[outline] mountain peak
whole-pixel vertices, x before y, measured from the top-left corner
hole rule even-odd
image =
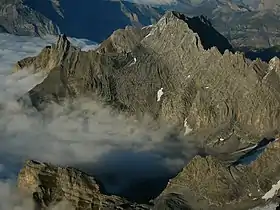
[[[58,49],[65,50],[70,47],[71,43],[70,42],[67,38],[66,34],[63,34],[59,35],[56,45]]]
[[[168,40],[171,41],[177,41],[181,38],[175,38],[175,32],[181,34],[182,38],[188,32],[192,38],[197,46],[198,47],[202,47],[205,51],[215,46],[222,54],[227,49],[232,51],[232,47],[228,40],[214,29],[209,19],[204,16],[187,17],[182,13],[171,11],[165,14],[157,23],[152,30],[152,34],[158,34],[158,36],[163,36],[168,37],[166,36],[174,37]],[[155,32],[156,30],[160,30],[159,32]]]

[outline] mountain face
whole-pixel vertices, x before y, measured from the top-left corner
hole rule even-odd
[[[278,193],[276,189],[280,188],[277,184],[279,181],[279,163],[280,159],[279,152],[280,145],[279,142],[274,142],[254,161],[247,165],[232,166],[228,167],[225,163],[215,157],[211,156],[203,157],[197,156],[174,178],[167,184],[166,188],[156,200],[154,208],[159,210],[184,209],[202,209],[217,210],[221,209],[234,210],[246,210],[251,209],[256,206],[263,206],[268,202],[272,202],[279,203]],[[268,209],[277,209],[276,206]],[[273,190],[273,184],[275,188]],[[267,209],[264,207],[261,209]]]
[[[15,34],[22,35],[41,36],[47,34],[59,34],[59,29],[52,21],[33,9],[24,5],[21,0],[0,0],[0,32],[10,33]]]
[[[244,3],[252,7],[253,9],[258,10],[270,10],[279,11],[280,7],[279,8],[280,4],[280,1],[278,0],[265,0],[267,1],[261,0],[243,0]]]
[[[94,1],[86,0],[81,3],[63,0],[45,0],[41,1],[31,0],[0,0],[0,32],[12,33],[18,35],[42,36],[46,34],[55,34],[66,33],[69,37],[86,38],[97,42],[101,42],[109,37],[112,32],[120,28],[124,28],[128,25],[139,26],[149,25],[159,20],[166,10],[175,10],[183,13],[189,16],[196,16],[203,15],[208,17],[212,22],[214,27],[228,39],[234,47],[261,48],[269,48],[280,44],[280,30],[278,22],[280,15],[278,8],[279,3],[275,0],[267,1],[238,0],[234,1],[224,0],[206,0],[202,1],[178,0],[175,4],[165,5],[154,7],[141,4],[136,4],[125,1],[114,1],[98,0]]]
[[[19,70],[26,67],[39,71],[46,71],[48,75],[45,80],[27,93],[33,105],[39,111],[43,111],[49,103],[60,103],[67,99],[73,100],[81,96],[90,97],[120,112],[135,116],[140,120],[142,115],[149,115],[155,122],[168,124],[174,127],[175,131],[193,139],[201,151],[176,177],[169,182],[165,190],[148,206],[133,203],[116,196],[108,196],[99,189],[100,185],[94,178],[72,169],[62,168],[42,163],[27,162],[19,176],[19,188],[32,195],[40,207],[48,206],[62,200],[68,201],[76,209],[101,209],[142,209],[166,210],[177,209],[248,209],[265,204],[267,200],[278,202],[276,192],[269,190],[279,179],[279,144],[278,140],[280,124],[279,112],[280,102],[280,60],[276,56],[267,63],[258,59],[253,61],[246,58],[243,53],[235,52],[227,39],[217,32],[206,17],[188,17],[178,12],[168,12],[154,25],[142,28],[128,27],[116,31],[95,50],[85,52],[71,45],[65,35],[60,36],[56,44],[45,48],[38,56],[25,58],[17,63],[16,68]],[[274,137],[266,139],[267,135]]]
[[[214,29],[207,19],[200,17],[188,18],[179,13],[169,12],[155,26],[140,28],[129,27],[117,31],[109,38],[103,42],[97,50],[86,52],[72,46],[65,36],[61,36],[56,45],[46,47],[38,56],[24,59],[17,64],[17,68],[32,67],[48,71],[49,75],[44,81],[29,92],[33,105],[39,110],[43,110],[47,103],[52,101],[59,102],[67,98],[73,98],[85,95],[90,95],[105,103],[131,115],[140,115],[147,114],[158,121],[168,122],[172,125],[182,130],[187,128],[192,129],[194,134],[203,130],[208,144],[212,144],[214,139],[222,138],[241,143],[255,141],[267,133],[279,132],[279,102],[280,94],[278,90],[279,72],[279,58],[273,58],[269,64],[258,60],[250,61],[240,52],[232,52],[232,47],[226,39]]]
[[[234,47],[267,48],[280,44],[280,35],[279,33],[280,29],[277,23],[280,18],[280,13],[277,7],[277,1],[256,1],[258,0],[247,1],[235,0],[237,1],[221,0],[213,0],[197,1],[200,3],[192,3],[189,1],[180,0],[177,5],[171,6],[171,9],[175,9],[189,16],[205,15],[212,21],[214,27],[229,40]]]
[[[179,0],[174,4],[165,5],[154,7],[141,4],[136,4],[125,1],[114,1],[98,0],[94,1],[86,0],[81,3],[63,0],[45,0],[41,1],[31,0],[1,0],[0,13],[0,32],[12,33],[18,35],[42,36],[46,34],[55,34],[66,33],[69,37],[86,38],[97,42],[101,42],[109,37],[112,32],[120,28],[124,28],[128,25],[139,26],[149,25],[159,20],[166,10],[175,10],[183,13],[189,16],[197,16],[202,15],[207,16],[212,23],[214,27],[228,39],[234,47],[238,48],[242,47],[251,48],[269,48],[280,44],[280,30],[278,22],[280,15],[277,5],[280,3],[275,0],[267,1],[254,1],[238,0],[234,1],[224,0],[207,0],[201,1]]]

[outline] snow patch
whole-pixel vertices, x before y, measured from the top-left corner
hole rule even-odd
[[[276,68],[278,63],[280,63],[276,61],[279,61],[279,58],[275,56],[275,57],[272,58],[269,62],[269,70],[272,70]]]
[[[192,131],[192,129],[188,126],[187,117],[184,121],[184,125],[185,129],[184,135],[186,135]]]
[[[191,76],[192,75],[188,75],[187,78],[190,78]]]
[[[155,29],[152,29],[149,34],[148,34],[144,37],[147,38],[153,35],[154,35]]]
[[[267,200],[273,198],[274,196],[280,188],[280,180],[276,183],[278,184],[272,185],[272,187],[262,198],[262,199]]]
[[[144,37],[147,38],[152,35],[150,32],[149,34]]]
[[[207,86],[204,88],[209,89],[209,87]]]
[[[160,101],[163,94],[164,94],[163,89],[164,88],[160,88],[157,93],[157,101],[159,102]]]
[[[148,25],[143,27],[141,28],[143,29],[150,28],[154,25]]]
[[[219,141],[222,142],[226,139],[223,138],[219,138]]]
[[[129,66],[130,66],[134,65],[137,61],[137,57],[136,59],[134,56],[133,61]]]

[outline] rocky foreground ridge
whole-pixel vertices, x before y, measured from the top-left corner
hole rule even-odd
[[[152,203],[146,204],[137,204],[120,197],[112,195],[106,195],[101,191],[102,187],[94,178],[74,168],[65,168],[54,166],[50,164],[33,161],[27,161],[19,174],[18,181],[18,187],[22,193],[26,193],[33,196],[34,200],[37,204],[37,209],[43,209],[54,206],[62,202],[68,204],[67,209],[77,209],[81,210],[88,209],[131,209],[178,210],[186,209],[191,210],[210,209],[247,210],[256,206],[262,206],[272,201],[279,202],[277,192],[280,187],[278,185],[280,178],[279,174],[280,166],[279,141],[269,145],[265,152],[255,161],[249,165],[232,169],[232,175],[225,163],[216,158],[211,156],[206,157],[197,156],[173,179],[168,182],[166,188]]]
[[[169,12],[151,27],[137,28],[129,27],[115,32],[94,51],[84,52],[70,44],[66,36],[60,36],[57,44],[45,48],[38,56],[26,58],[17,63],[16,69],[32,68],[36,71],[47,71],[48,77],[28,93],[34,106],[41,112],[48,103],[60,102],[67,98],[74,99],[79,96],[91,97],[130,115],[140,116],[147,114],[157,122],[166,123],[194,138],[197,144],[205,150],[206,156],[210,150],[213,156],[194,158],[178,176],[173,179],[162,194],[154,202],[154,209],[237,209],[247,209],[264,203],[264,199],[259,198],[280,180],[277,174],[279,170],[278,143],[274,143],[252,164],[242,169],[240,173],[231,172],[221,157],[231,153],[243,147],[258,142],[264,137],[278,135],[280,126],[279,110],[280,104],[279,80],[280,62],[275,56],[268,64],[259,60],[251,61],[239,52],[234,52],[228,41],[214,29],[207,19],[200,17],[189,18],[177,12]],[[38,191],[42,178],[41,173],[57,177],[71,173],[65,169],[53,169],[49,172],[47,164],[28,162],[23,171],[29,171],[26,176],[22,171],[19,177],[19,186],[26,186],[33,193]],[[60,190],[60,197],[73,201],[78,210],[79,199],[65,194],[61,182],[48,183],[42,185],[53,190],[41,190],[39,195],[47,195],[55,189]],[[115,206],[128,202],[119,198],[104,197],[103,199],[117,199]],[[28,184],[27,175],[31,174],[38,181]],[[95,192],[100,195],[98,188],[84,187],[84,192],[91,188],[91,193]],[[99,208],[94,204],[90,204],[89,210]],[[68,181],[72,187],[77,184]],[[95,185],[92,180],[90,186]]]

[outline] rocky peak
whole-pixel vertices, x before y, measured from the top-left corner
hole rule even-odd
[[[79,49],[72,45],[65,34],[61,34],[58,38],[57,42],[51,46],[46,46],[37,57],[35,60],[36,57],[28,57],[17,62],[15,66],[15,71],[18,71],[19,69],[26,68],[36,72],[37,71],[45,71],[47,72],[51,70],[55,67],[61,65],[62,63],[69,51],[76,51]]]
[[[70,46],[71,45],[69,40],[67,38],[66,34],[63,34],[59,36],[58,39],[58,40],[55,46],[57,47],[57,49],[65,52]]]
[[[196,46],[202,50],[207,50],[212,47],[216,47],[222,54],[227,49],[232,51],[232,47],[227,39],[217,32],[213,27],[211,23],[207,18],[203,16],[195,17],[186,17],[184,14],[172,11],[174,12],[168,12],[159,20],[157,24],[154,25],[148,37],[153,34],[157,35],[155,37],[159,36],[163,36],[167,37],[168,35],[172,37],[168,42],[172,44],[175,40],[176,42],[183,41],[179,36],[183,37],[184,36],[192,36],[187,38],[188,41],[192,40]]]
[[[232,210],[237,209],[244,210],[251,209],[256,206],[265,205],[268,200],[273,201],[277,201],[278,192],[277,191],[280,187],[277,183],[280,179],[279,173],[280,169],[279,167],[280,155],[279,151],[280,147],[280,143],[277,141],[269,144],[263,153],[259,155],[257,151],[249,157],[242,156],[239,160],[240,165],[233,163],[228,163],[212,156],[197,156],[191,160],[185,168],[173,179],[168,183],[166,188],[156,201],[155,209],[161,209],[169,203],[173,203],[173,208],[181,204],[189,206],[189,209],[203,209],[216,210],[223,209]]]
[[[127,53],[131,52],[150,31],[152,26],[148,26],[140,28],[138,27],[134,27],[128,26],[124,29],[120,29],[115,31],[108,39],[103,42],[97,50],[97,52],[104,53]]]
[[[269,68],[270,70],[274,70],[279,71],[280,69],[280,59],[277,57],[273,57],[269,62]]]
[[[144,205],[138,205],[116,196],[108,196],[100,192],[100,187],[94,178],[74,168],[66,167],[66,168],[31,160],[30,160],[25,163],[18,176],[18,187],[21,192],[32,196],[39,209],[45,209],[49,207],[57,205],[62,201],[67,203],[70,209],[84,210],[85,209],[91,210],[96,209],[105,209],[103,210],[112,209],[140,209],[144,210],[149,208]]]
[[[208,143],[212,143],[221,138],[229,142],[238,140],[236,146],[250,142],[252,137],[259,137],[270,131],[278,130],[280,123],[276,107],[280,106],[280,93],[277,89],[276,77],[265,77],[268,71],[267,64],[261,61],[252,62],[245,58],[244,54],[239,52],[231,52],[232,47],[224,37],[214,30],[209,21],[203,17],[196,17],[190,18],[175,12],[168,12],[155,24],[146,28],[127,28],[116,32],[107,40],[102,43],[100,48],[95,51],[83,52],[70,45],[65,36],[60,37],[58,43],[50,48],[43,50],[37,57],[25,59],[30,61],[27,66],[31,64],[51,72],[44,82],[32,90],[33,101],[35,106],[39,97],[49,100],[56,98],[62,99],[68,96],[74,97],[89,94],[96,94],[100,100],[132,115],[148,114],[158,122],[166,122],[182,130],[187,128],[195,133],[199,133],[201,129],[207,131],[202,139]],[[23,61],[19,61],[21,68],[26,66]]]

